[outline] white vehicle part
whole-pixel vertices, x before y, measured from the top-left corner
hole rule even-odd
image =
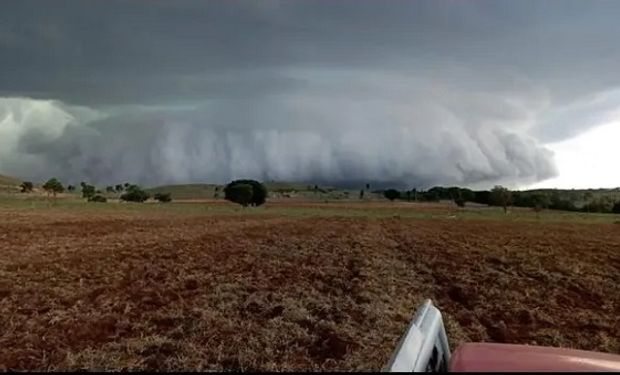
[[[401,339],[391,360],[383,371],[386,372],[447,372],[450,360],[450,351],[446,333],[442,318],[441,312],[433,305],[431,300],[426,300],[423,305],[419,308],[414,318]]]

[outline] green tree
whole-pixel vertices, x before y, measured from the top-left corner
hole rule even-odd
[[[60,181],[56,178],[51,178],[42,186],[45,191],[46,191],[48,195],[51,194],[55,197],[58,193],[62,193],[64,190],[64,188]]]
[[[252,186],[252,194],[251,201],[247,204],[254,206],[259,206],[265,203],[267,196],[267,190],[265,186],[261,183],[257,181],[248,179],[241,179],[230,182],[230,183],[224,187],[224,191],[225,199],[230,200],[227,191],[229,189],[233,186],[239,184],[244,184]]]
[[[490,195],[491,195],[490,191],[482,190],[484,191],[477,191],[473,192],[474,197],[472,200],[473,202],[486,205],[490,205]]]
[[[533,209],[537,212],[539,212],[544,209],[548,208],[551,202],[551,201],[548,195],[543,193],[536,193],[531,195],[531,201]]]
[[[33,183],[29,181],[24,181],[20,186],[22,194],[23,193],[29,193],[33,191]]]
[[[564,198],[559,191],[554,191],[549,198],[550,202],[548,208],[556,210],[572,211],[576,211],[578,210],[574,203],[568,199]],[[594,208],[594,213],[601,209],[605,205],[601,206],[600,201],[594,200],[585,205],[583,209],[587,211]],[[611,204],[609,204],[609,208],[611,208]]]
[[[473,202],[475,198],[475,195],[473,191],[465,188],[466,189],[460,189],[460,193],[463,199],[467,202]]]
[[[512,203],[512,194],[510,190],[502,186],[497,185],[492,189],[490,193],[489,200],[490,204],[494,206],[501,206],[506,214],[508,209],[508,208]]]
[[[441,198],[438,191],[433,188],[425,192],[421,193],[422,199],[426,201],[432,202],[436,202],[440,201]]]
[[[244,183],[237,183],[229,185],[225,189],[225,198],[230,201],[240,204],[244,207],[246,207],[252,202],[253,198],[253,189],[252,185]]]
[[[112,186],[107,186],[106,188],[106,192],[110,193],[114,193],[115,192],[115,188]]]
[[[400,193],[398,190],[392,189],[388,189],[384,191],[384,197],[390,200],[390,201],[394,201],[396,199],[400,197]]]
[[[118,193],[122,192],[124,189],[123,185],[122,184],[119,184],[115,185],[115,191]]]
[[[125,193],[120,196],[120,199],[124,201],[133,202],[143,203],[150,198],[150,194],[149,194],[144,190],[137,185],[130,185],[125,189]]]
[[[615,203],[612,209],[612,212],[615,214],[620,214],[620,201],[619,201]]]
[[[75,190],[75,186],[73,185],[68,185],[67,187],[67,191],[72,192],[76,191]]]
[[[362,190],[364,189],[360,190],[359,194],[359,198],[360,200],[364,199],[364,190]]]
[[[81,182],[81,187],[82,197],[88,200],[90,200],[96,194],[96,190],[95,186],[88,184],[85,182]]]

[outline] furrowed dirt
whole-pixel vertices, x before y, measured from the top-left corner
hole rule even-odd
[[[162,213],[66,212],[60,210],[34,211],[1,209],[0,230],[0,370],[88,369],[93,370],[276,370],[313,369],[364,370],[380,369],[386,364],[417,307],[426,298],[431,298],[444,311],[452,346],[464,341],[486,341],[559,346],[620,353],[620,225],[392,218],[280,217],[269,215],[174,215]]]

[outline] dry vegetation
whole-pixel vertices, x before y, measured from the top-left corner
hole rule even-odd
[[[259,215],[251,211],[175,211],[174,204],[163,210],[114,208],[77,210],[60,207],[44,209],[7,206],[0,208],[0,369],[54,369],[281,370],[304,369],[379,369],[386,363],[419,302],[431,297],[445,313],[453,346],[464,340],[524,343],[580,348],[616,353],[620,351],[620,225],[595,223],[483,220],[407,217],[404,210],[418,210],[417,204],[399,208],[399,217],[363,215],[344,217],[330,211],[325,215],[298,215],[299,210],[335,207],[309,204],[289,208],[297,214],[282,214],[288,208],[272,204]],[[364,210],[364,206],[340,207],[341,211]]]

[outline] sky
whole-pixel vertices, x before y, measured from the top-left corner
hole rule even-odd
[[[620,99],[620,47],[616,39],[620,32],[620,1],[451,0],[383,1],[360,0],[162,1],[66,1],[4,0],[0,14],[0,173],[38,181],[54,176],[71,183],[86,180],[103,185],[132,181],[147,185],[198,182],[224,183],[236,178],[319,182],[347,186],[374,185],[426,188],[437,184],[486,188],[499,184],[511,187],[620,187],[620,177],[611,161],[619,158],[610,140],[618,138]]]
[[[605,188],[615,188],[620,187],[620,175],[617,171],[620,154],[618,143],[620,136],[620,122],[610,122],[577,137],[547,145],[555,153],[555,160],[558,167],[558,175],[554,178],[534,184],[529,188],[557,188],[572,189]]]

